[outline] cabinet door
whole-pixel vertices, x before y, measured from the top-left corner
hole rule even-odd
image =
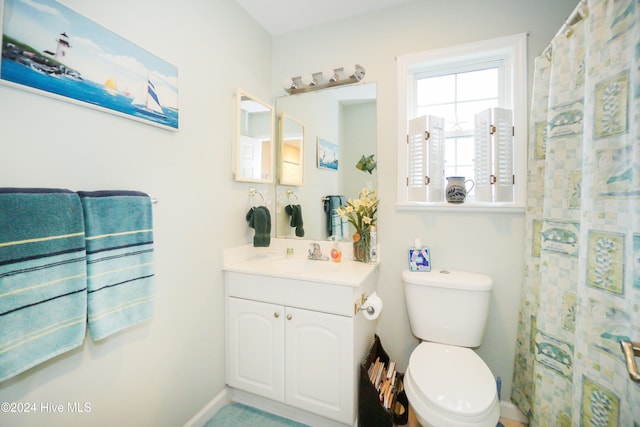
[[[227,298],[227,372],[229,385],[255,394],[284,402],[284,307],[277,305],[235,298]]]
[[[290,405],[336,420],[353,425],[354,414],[353,329],[353,318],[286,307],[286,393],[285,402]]]

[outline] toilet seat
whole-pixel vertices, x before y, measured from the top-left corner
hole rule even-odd
[[[495,426],[499,419],[500,408],[498,399],[496,382],[489,368],[475,352],[468,348],[428,342],[423,342],[411,354],[405,377],[405,385],[407,396],[418,417],[435,426]]]

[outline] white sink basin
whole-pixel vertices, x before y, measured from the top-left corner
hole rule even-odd
[[[273,257],[257,257],[235,264],[225,266],[224,270],[267,276],[272,276],[286,278],[292,278],[302,280],[353,286],[359,286],[376,268],[376,264],[368,264],[344,259],[338,263],[330,261],[316,260],[310,260],[305,257],[292,257],[277,256]]]
[[[286,273],[302,273],[319,272],[328,267],[329,262],[320,260],[311,260],[304,258],[281,258],[267,264],[266,268],[274,271]]]

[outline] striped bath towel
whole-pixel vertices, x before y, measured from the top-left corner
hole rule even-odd
[[[147,194],[133,191],[97,191],[95,192],[79,192],[84,212],[87,254],[88,320],[90,334],[94,341],[99,340],[130,326],[151,318],[153,313],[153,242],[151,200]]]
[[[0,381],[7,379],[55,356],[81,345],[85,337],[87,304],[85,241],[82,210],[78,195],[68,190],[0,188]]]

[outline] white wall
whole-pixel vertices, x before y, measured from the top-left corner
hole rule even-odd
[[[0,414],[1,426],[180,426],[224,388],[224,316],[222,271],[222,249],[250,241],[244,216],[248,205],[247,185],[232,182],[231,153],[234,119],[235,91],[238,86],[263,99],[271,100],[271,38],[233,1],[181,0],[156,0],[152,2],[64,0],[66,5],[179,67],[180,132],[173,132],[17,89],[0,85],[0,186],[69,188],[74,190],[131,189],[146,191],[161,201],[154,208],[155,244],[155,315],[153,320],[93,344],[88,337],[84,345],[0,384],[0,401],[35,402],[39,412],[28,414]],[[40,403],[65,404],[69,402],[91,403],[90,414],[47,414],[40,411]]]
[[[523,278],[524,230],[524,214],[487,214],[441,213],[425,211],[400,211],[395,209],[397,172],[396,135],[396,55],[444,47],[519,33],[530,33],[528,40],[530,70],[534,60],[560,28],[563,22],[577,4],[577,0],[546,0],[530,1],[496,0],[475,1],[469,0],[416,0],[392,9],[274,38],[273,45],[273,89],[275,95],[283,94],[280,84],[283,78],[350,64],[362,64],[366,69],[366,82],[377,82],[378,189],[381,200],[379,215],[379,238],[382,260],[378,290],[385,303],[385,309],[380,318],[378,332],[385,348],[404,370],[417,341],[411,334],[408,322],[400,273],[407,267],[407,249],[418,235],[431,248],[433,265],[487,273],[494,279],[493,305],[484,344],[477,350],[496,375],[503,378],[503,399],[510,395],[520,290]]]

